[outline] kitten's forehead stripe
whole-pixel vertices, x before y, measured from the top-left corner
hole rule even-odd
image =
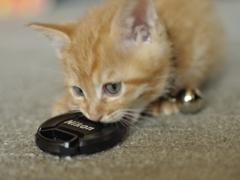
[[[100,38],[96,38],[98,39],[92,40],[95,42],[92,42],[91,47],[91,51],[88,53],[93,54],[90,56],[93,56],[90,62],[88,63],[92,64],[90,66],[90,74],[93,74],[97,69],[98,68],[100,59],[99,58],[101,57],[99,51],[98,47],[100,43]]]

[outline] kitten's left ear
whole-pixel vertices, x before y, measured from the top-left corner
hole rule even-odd
[[[117,13],[114,18],[111,27],[111,34],[112,38],[117,36],[122,41],[125,43],[130,44],[134,43],[134,44],[143,42],[144,43],[151,43],[152,41],[152,34],[154,29],[156,25],[156,22],[158,18],[155,8],[154,4],[153,4],[152,0],[125,0]]]
[[[51,44],[55,47],[58,57],[61,57],[61,53],[63,49],[66,45],[70,43],[70,37],[72,24],[71,23],[55,24],[36,23],[35,23],[32,23],[27,26],[30,27],[40,32],[50,40]]]

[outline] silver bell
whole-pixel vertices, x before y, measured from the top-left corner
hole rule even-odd
[[[176,98],[178,98],[177,99],[179,103],[179,108],[182,113],[186,113],[187,114],[191,113],[195,113],[203,108],[203,99],[201,93],[199,89],[188,89],[180,91]]]

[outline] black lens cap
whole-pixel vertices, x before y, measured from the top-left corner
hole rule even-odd
[[[93,122],[87,119],[83,114],[78,112],[79,113],[69,113],[54,117],[44,122],[39,128],[35,136],[35,141],[37,146],[43,151],[54,155],[63,156],[70,156],[82,154],[91,154],[105,150],[106,150],[114,146],[120,142],[124,139],[127,133],[127,128],[119,122],[115,123],[111,123],[105,124],[101,123]]]

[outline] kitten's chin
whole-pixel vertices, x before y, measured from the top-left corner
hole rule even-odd
[[[121,121],[120,119],[104,119],[104,118],[99,121],[102,123],[115,123]]]
[[[100,121],[102,123],[115,123],[121,121],[121,117],[118,117],[114,116],[116,117],[107,116],[103,116]]]

